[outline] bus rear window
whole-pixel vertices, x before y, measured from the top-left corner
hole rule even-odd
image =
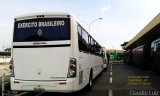
[[[13,42],[24,42],[41,41],[49,41],[66,40],[70,40],[70,19],[68,18],[41,18],[37,19],[32,19],[17,21],[15,21],[14,29],[14,33]]]

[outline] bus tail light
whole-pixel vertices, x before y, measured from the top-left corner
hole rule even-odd
[[[67,77],[70,78],[76,77],[76,59],[75,58],[71,58],[70,61],[69,68],[68,69],[68,73]]]
[[[11,74],[11,76],[14,76],[13,63],[13,57],[10,61],[10,66],[9,67]]]
[[[9,69],[12,70],[13,70],[13,69],[12,65],[9,65]]]

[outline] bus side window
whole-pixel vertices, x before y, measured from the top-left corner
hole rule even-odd
[[[89,53],[89,48],[88,37],[89,37],[87,32],[83,29],[82,30],[82,43],[83,47],[82,47],[84,52]]]
[[[92,37],[91,40],[91,53],[94,54],[94,41]]]
[[[92,53],[92,49],[91,42],[92,38],[89,34],[88,39],[88,44],[89,42],[88,46],[89,44],[89,49],[88,49],[90,53]]]
[[[77,28],[78,34],[78,39],[79,51],[82,52],[82,51],[86,53],[89,53],[89,38],[88,40],[89,36],[88,34],[79,24]]]
[[[156,41],[158,42],[155,42],[154,46],[155,44],[154,48],[155,46],[155,51],[160,52],[160,41]]]
[[[77,26],[78,35],[78,39],[79,51],[82,52],[82,30],[80,25]]]
[[[157,45],[157,51],[160,52],[160,40]]]

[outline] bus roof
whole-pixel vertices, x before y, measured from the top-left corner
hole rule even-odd
[[[57,16],[74,16],[68,12],[41,12],[39,13],[34,13],[28,14],[17,16],[16,15],[15,19],[19,19],[32,18],[36,16],[42,15],[49,16],[54,16],[52,15]]]

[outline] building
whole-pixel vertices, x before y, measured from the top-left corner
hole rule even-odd
[[[106,51],[109,52],[110,56],[110,60],[113,61],[119,61],[123,60],[124,56],[124,50],[120,50],[110,49]]]
[[[7,63],[8,64],[10,62],[11,58],[11,52],[0,52],[0,64],[6,64]]]

